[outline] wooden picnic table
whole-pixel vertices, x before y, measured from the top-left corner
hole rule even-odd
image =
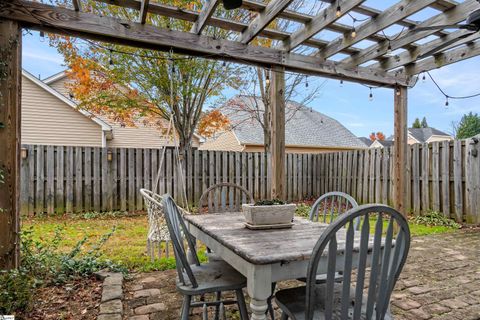
[[[267,300],[271,295],[271,284],[278,281],[295,279],[306,277],[307,268],[312,251],[320,236],[326,229],[328,224],[313,222],[295,216],[293,228],[287,229],[253,230],[248,229],[244,226],[245,221],[242,213],[231,213],[195,215],[185,215],[185,219],[192,235],[211,249],[219,256],[247,278],[247,290],[251,299],[250,306],[252,312],[251,319],[260,320],[266,319]],[[345,232],[342,228],[337,234],[338,248],[337,271],[341,271],[343,264],[342,243],[344,247]],[[355,236],[353,260],[354,267],[358,262],[359,236]],[[318,274],[326,274],[326,255],[320,262],[318,270]]]

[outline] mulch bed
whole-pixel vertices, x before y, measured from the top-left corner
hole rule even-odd
[[[31,311],[24,314],[18,314],[15,319],[30,319],[34,320],[63,319],[95,320],[99,311],[98,308],[100,302],[102,289],[102,282],[92,277],[87,279],[81,279],[59,286],[52,286],[39,289],[34,295],[32,305]]]

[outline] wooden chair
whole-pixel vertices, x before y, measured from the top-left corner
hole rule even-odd
[[[225,320],[224,310],[224,306],[230,304],[237,304],[240,312],[240,319],[247,320],[248,316],[242,288],[246,287],[246,278],[229,265],[223,261],[216,261],[205,264],[200,264],[195,247],[195,239],[188,231],[181,212],[170,195],[163,195],[162,203],[169,232],[174,249],[178,277],[177,282],[177,289],[184,297],[180,320],[188,320],[190,309],[196,307],[203,307],[203,319],[207,320],[207,307],[212,306],[216,306],[216,319],[220,313]],[[216,293],[216,301],[204,301],[192,302],[192,297],[197,296],[202,296],[209,293]],[[236,300],[221,300],[221,293],[225,291],[235,291],[236,295]],[[191,266],[187,259],[187,249],[190,251],[193,262]]]
[[[161,258],[163,249],[162,248],[162,242],[165,246],[165,254],[168,259],[169,255],[169,246],[170,238],[167,226],[164,218],[163,209],[161,205],[162,197],[159,195],[147,189],[139,189],[144,199],[145,205],[147,210],[148,220],[147,247],[147,253],[152,261],[157,257]]]
[[[351,196],[345,193],[336,191],[334,192],[329,192],[323,195],[315,201],[310,211],[309,219],[312,221],[318,222],[321,214],[323,217],[323,222],[326,223],[327,221],[327,216],[329,216],[329,223],[333,222],[335,218],[348,211],[349,209],[358,207],[356,200]],[[357,219],[355,227],[355,230],[358,230],[359,224],[359,220]]]
[[[307,271],[307,281],[306,286],[278,291],[275,296],[278,305],[282,311],[282,319],[303,319],[307,320],[318,319],[326,320],[335,319],[392,319],[389,309],[389,302],[392,291],[406,260],[410,244],[410,233],[407,221],[400,213],[388,206],[375,204],[361,206],[352,209],[334,221],[320,237],[313,250]],[[325,284],[316,284],[317,272],[321,256],[326,258],[327,275]],[[335,282],[335,270],[343,269],[343,281],[339,283]],[[354,226],[356,218],[362,219],[361,232],[355,232]],[[376,221],[373,226],[373,240],[370,236],[370,219],[376,216]],[[343,250],[342,260],[337,261],[337,250]],[[345,236],[340,239],[336,239],[339,231]],[[367,273],[367,259],[372,265]],[[360,245],[354,249],[354,242]],[[388,224],[384,231],[384,222]],[[371,257],[367,257],[370,250]],[[355,278],[351,277],[355,272]]]
[[[253,196],[248,190],[241,186],[233,183],[224,182],[222,183],[216,184],[208,188],[201,196],[199,202],[199,212],[203,213],[202,210],[206,205],[208,209],[208,213],[237,212],[241,211],[241,205],[245,203],[253,203]]]

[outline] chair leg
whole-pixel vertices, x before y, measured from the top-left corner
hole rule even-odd
[[[282,312],[281,319],[282,320],[288,320],[289,317],[288,316],[285,312]]]
[[[217,305],[215,308],[215,314],[214,318],[215,320],[219,320],[220,311],[219,307],[221,306]],[[220,301],[221,299],[221,292],[217,291],[219,292],[216,292],[216,301]]]
[[[268,312],[270,316],[271,320],[275,320],[275,316],[274,309],[272,303],[273,298],[275,289],[276,287],[276,282],[273,282],[271,286],[271,295],[267,300],[267,305],[268,305],[266,313]]]
[[[236,295],[238,307],[239,307],[240,317],[241,320],[249,320],[248,313],[243,292],[240,288],[239,290],[236,290]]]
[[[184,298],[181,313],[181,320],[188,320],[189,316],[190,306],[192,297],[188,295],[185,295]]]

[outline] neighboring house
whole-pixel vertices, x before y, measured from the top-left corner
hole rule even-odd
[[[377,139],[370,144],[370,148],[380,148],[389,147],[393,146],[393,141],[391,140],[379,140]]]
[[[453,140],[454,138],[448,134],[439,130],[434,128],[429,127],[427,128],[408,128],[408,138],[407,143],[410,145],[418,143],[426,143],[449,140]],[[381,141],[377,140],[370,145],[370,148],[380,148],[393,146],[394,140],[392,136],[385,140]]]
[[[292,101],[288,101],[286,110],[285,144],[287,153],[318,153],[366,148],[365,144],[361,141],[346,128],[336,120],[316,111]],[[263,130],[258,121],[252,118],[251,113],[241,108],[229,107],[220,109],[230,120],[230,129],[217,134],[201,145],[200,149],[208,150],[259,152],[264,150],[264,143]],[[236,96],[226,103],[225,106],[246,103],[257,103],[260,110],[264,110],[261,99],[250,96]]]
[[[22,77],[22,144],[35,144],[77,146],[108,147],[143,148],[156,148],[174,145],[173,139],[162,131],[156,123],[137,121],[136,127],[123,126],[104,117],[98,117],[86,111],[78,109],[77,103],[73,101],[66,85],[69,80],[65,72],[59,73],[43,80],[43,82],[23,69]],[[193,147],[199,148],[201,137],[195,135],[192,143]],[[168,128],[168,121],[161,119],[163,128]]]
[[[358,137],[358,139],[362,141],[367,147],[370,147],[373,142],[370,138],[364,137]]]

